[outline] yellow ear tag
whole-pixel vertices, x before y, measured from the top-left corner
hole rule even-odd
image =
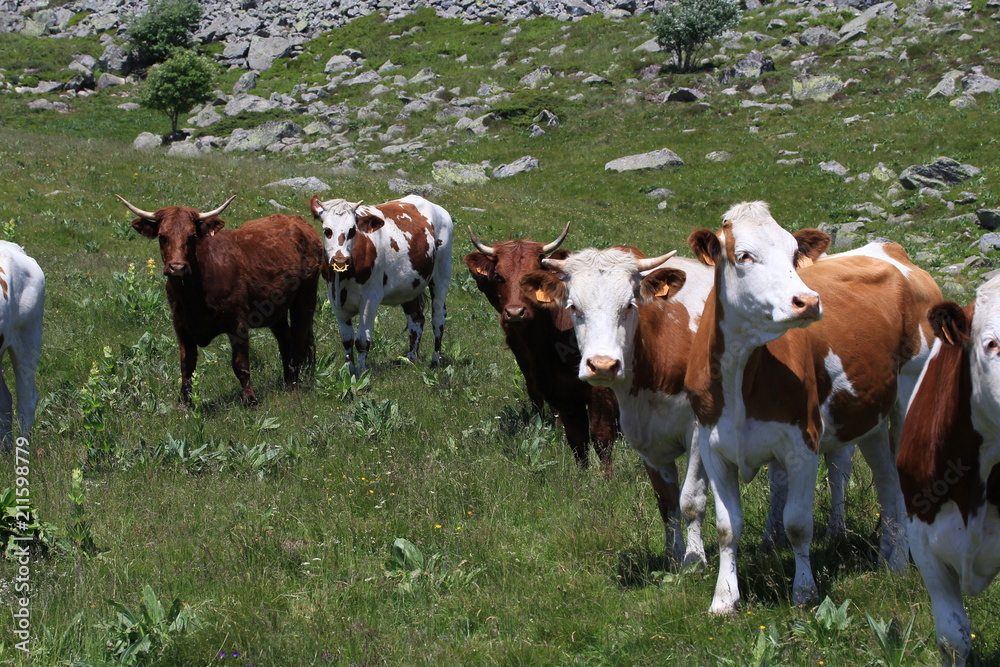
[[[544,290],[538,289],[537,291],[536,289],[535,300],[541,303],[551,303],[552,300]]]
[[[665,298],[669,295],[670,290],[670,286],[668,283],[664,283],[659,286],[657,291],[655,292],[654,297]]]

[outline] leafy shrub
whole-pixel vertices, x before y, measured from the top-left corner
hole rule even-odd
[[[128,27],[129,36],[133,44],[136,57],[140,65],[144,67],[167,59],[175,49],[190,49],[193,45],[192,32],[202,16],[202,8],[196,0],[152,0],[147,12],[133,21]]]
[[[36,509],[24,501],[24,496],[18,497],[14,489],[9,487],[0,492],[0,544],[3,548],[5,559],[14,560],[21,548],[27,548],[32,554],[44,555],[55,546],[65,546],[64,541],[58,537],[53,526],[38,519]],[[23,489],[28,487],[18,487]]]
[[[742,17],[738,3],[731,0],[678,0],[654,16],[651,27],[659,45],[673,54],[678,69],[683,72],[690,71],[694,68],[697,56],[702,52],[708,40],[737,25]]]
[[[469,584],[483,569],[479,568],[461,569],[468,563],[464,559],[453,570],[446,567],[440,554],[425,556],[416,545],[404,538],[397,538],[390,547],[389,556],[385,568],[385,577],[395,584],[397,591],[401,593],[412,593],[421,586],[433,589],[449,589]]]
[[[165,610],[151,587],[146,585],[140,603],[135,609],[113,600],[106,600],[116,611],[115,619],[100,626],[108,633],[106,646],[109,655],[116,665],[146,665],[154,662],[161,657],[175,640],[189,629],[200,626],[195,608],[181,603],[179,597],[173,600],[169,609]]]
[[[168,60],[150,71],[149,75],[139,92],[138,99],[143,106],[163,113],[171,120],[171,137],[176,137],[179,116],[193,109],[196,105],[209,100],[213,84],[213,66],[209,61],[190,50],[179,50]]]

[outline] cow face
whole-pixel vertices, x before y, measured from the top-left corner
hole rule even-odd
[[[974,416],[974,423],[984,436],[995,438],[1000,436],[1000,277],[995,277],[978,288],[971,321],[971,328],[969,334],[971,350],[971,370],[973,389],[972,401]]]
[[[196,254],[197,245],[200,239],[213,236],[224,227],[224,221],[217,217],[233,200],[236,196],[231,197],[220,207],[205,214],[194,209],[185,207],[165,207],[151,213],[138,209],[121,197],[116,195],[129,209],[138,216],[132,223],[132,227],[144,237],[159,240],[164,275],[171,277],[184,277],[191,274],[197,263]]]
[[[643,278],[641,271],[653,268],[666,261],[670,255],[652,259],[638,259],[632,254],[616,248],[604,250],[587,249],[572,255],[565,261],[544,261],[543,266],[562,270],[565,278],[561,281],[549,272],[532,272],[521,279],[522,291],[528,299],[545,306],[559,305],[570,309],[578,344],[581,350],[580,379],[597,385],[606,386],[626,379],[630,375],[638,318],[638,305],[658,299],[668,299],[682,287],[685,279],[685,272],[670,268],[657,269]]]
[[[741,328],[760,334],[760,342],[772,341],[790,328],[806,326],[822,317],[822,310],[819,295],[804,284],[796,269],[818,258],[829,245],[829,236],[815,230],[804,230],[794,236],[780,227],[770,215],[767,204],[763,202],[737,204],[725,214],[722,230],[717,234],[705,229],[693,232],[688,240],[698,259],[704,263],[716,267],[716,291],[726,317],[733,316],[747,325]]]
[[[341,199],[337,199],[321,202],[315,194],[309,204],[314,217],[322,222],[326,257],[331,269],[336,272],[346,272],[351,266],[355,239],[358,233],[372,233],[384,226],[385,219],[377,207],[363,206],[361,201],[354,203]]]

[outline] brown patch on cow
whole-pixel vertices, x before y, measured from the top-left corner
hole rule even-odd
[[[387,218],[392,220],[409,239],[409,246],[408,250],[410,262],[413,270],[425,280],[429,280],[433,272],[436,244],[433,251],[429,243],[429,239],[434,239],[434,229],[427,220],[413,204],[399,202],[390,202],[377,207]]]
[[[351,279],[362,285],[366,283],[371,277],[377,257],[377,248],[368,236],[364,234],[361,234],[356,237],[353,247],[351,261],[346,276]]]
[[[694,336],[689,327],[690,315],[685,307],[675,302],[658,300],[638,307],[639,324],[634,340],[634,377],[631,392],[634,396],[641,390],[650,390],[672,395],[680,394],[685,389],[685,380],[692,341]]]
[[[725,341],[721,326],[724,315],[715,288],[713,288],[706,301],[698,329],[692,342],[688,365],[684,380],[684,384],[693,408],[700,422],[705,426],[717,425],[724,406],[724,395],[721,381],[722,373],[720,364],[725,348]]]
[[[927,523],[931,523],[945,502],[954,501],[966,521],[983,502],[985,489],[981,479],[979,452],[983,439],[972,423],[972,386],[969,349],[962,341],[950,345],[941,329],[942,345],[937,355],[928,362],[920,385],[911,402],[903,428],[897,467],[908,514]],[[933,323],[938,318],[936,329],[947,321],[950,338],[967,338],[974,310],[974,303],[962,310],[956,304],[948,303],[935,307],[929,315]],[[995,466],[989,477],[990,495],[995,499],[1000,498],[1000,480]],[[945,309],[951,310],[951,318],[946,317]]]
[[[339,246],[343,246],[346,242],[346,234],[342,232],[339,236],[338,239],[338,244]]]
[[[0,289],[2,289],[3,297],[5,301],[9,300],[8,285],[7,281],[0,275]],[[4,274],[5,273],[4,269],[0,266],[0,274]]]
[[[733,234],[731,221],[724,221],[721,233],[725,256],[730,265],[735,265],[736,261],[735,254],[735,238]]]
[[[398,252],[400,248],[398,244],[395,239],[390,239],[390,240],[389,244],[393,251]]]

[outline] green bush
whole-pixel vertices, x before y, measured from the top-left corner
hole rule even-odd
[[[152,0],[147,12],[133,21],[127,29],[139,64],[143,67],[166,60],[175,49],[190,49],[193,45],[191,33],[202,16],[201,6],[194,0]]]
[[[179,116],[190,111],[196,105],[209,100],[213,84],[213,66],[209,61],[190,50],[176,51],[174,56],[151,71],[140,91],[138,97],[141,104],[151,109],[163,112],[171,120],[171,137],[176,137]]]
[[[654,17],[651,28],[660,46],[673,54],[678,69],[684,72],[693,70],[696,58],[701,52],[708,40],[737,25],[742,17],[738,3],[731,0],[680,0],[668,6]]]

